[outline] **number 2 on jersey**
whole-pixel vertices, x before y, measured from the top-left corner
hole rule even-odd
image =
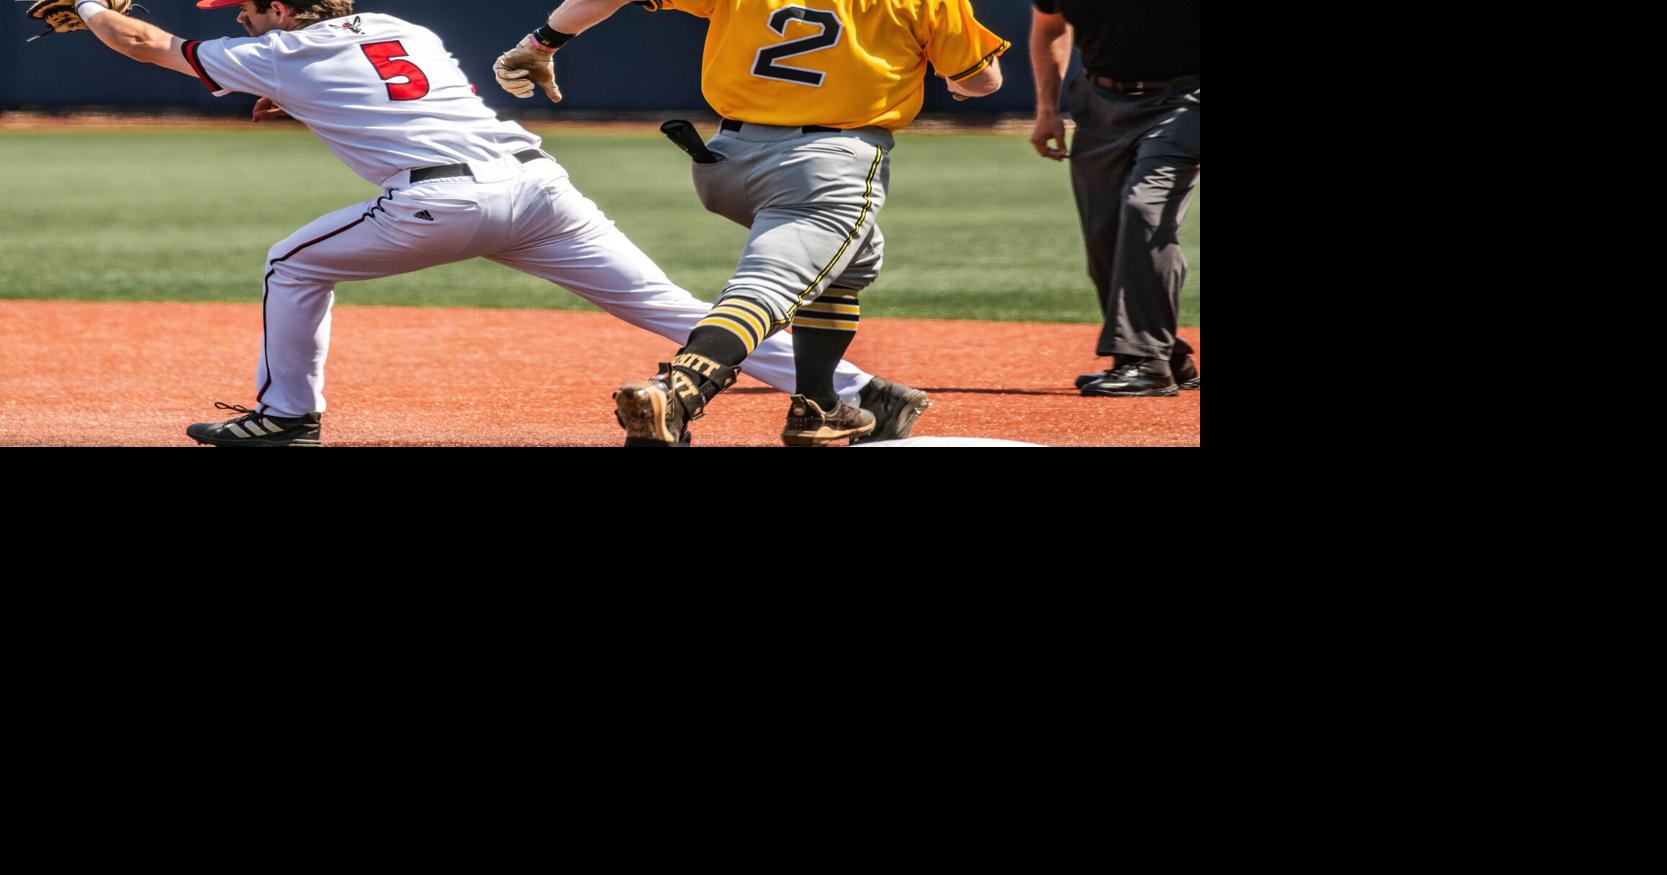
[[[822,27],[821,32],[814,36],[765,47],[759,50],[752,73],[755,76],[820,87],[825,77],[823,72],[777,65],[778,60],[830,48],[838,43],[842,32],[842,26],[836,13],[826,10],[815,10],[797,6],[790,6],[776,10],[769,19],[769,27],[778,34],[784,36],[790,22],[797,20]]]
[[[420,68],[408,61],[400,60],[409,54],[399,40],[362,45],[362,49],[381,77],[386,83],[389,98],[394,101],[413,101],[425,97],[430,91],[429,80]],[[403,76],[408,80],[402,84],[390,81]]]

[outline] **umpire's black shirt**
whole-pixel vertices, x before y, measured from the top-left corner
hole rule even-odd
[[[1075,32],[1075,42],[1083,53],[1084,66],[1090,74],[1128,81],[1162,81],[1200,72],[1201,0],[1032,0],[1037,9],[1048,14],[1062,13]]]

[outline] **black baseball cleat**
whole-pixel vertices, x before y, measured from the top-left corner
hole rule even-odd
[[[874,430],[868,435],[853,439],[850,443],[855,444],[903,439],[910,436],[914,422],[932,405],[926,392],[875,376],[860,392],[860,407],[872,414],[876,422]]]
[[[1174,376],[1164,362],[1147,358],[1119,357],[1117,365],[1104,376],[1082,387],[1081,394],[1085,396],[1130,397],[1170,397],[1178,395],[1180,391]]]
[[[289,418],[263,414],[239,406],[217,403],[215,407],[244,414],[239,418],[217,423],[200,423],[189,426],[186,431],[187,436],[202,444],[220,447],[321,447],[321,413],[311,413],[301,417]]]
[[[1201,379],[1191,355],[1176,359],[1172,359],[1170,363],[1173,377],[1179,389],[1190,390],[1201,390]],[[1102,380],[1113,372],[1108,370],[1078,376],[1075,381],[1075,387],[1080,390],[1092,383]]]

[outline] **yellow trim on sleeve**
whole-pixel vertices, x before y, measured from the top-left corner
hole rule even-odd
[[[960,81],[978,73],[985,69],[998,57],[1006,52],[1011,46],[1010,41],[1003,40],[1002,45],[987,55],[971,68],[961,73],[946,77],[952,81]]]

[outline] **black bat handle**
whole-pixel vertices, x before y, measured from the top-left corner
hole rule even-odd
[[[691,157],[696,163],[703,164],[717,163],[724,159],[708,149],[695,127],[686,120],[676,119],[664,123],[660,130],[676,145]]]

